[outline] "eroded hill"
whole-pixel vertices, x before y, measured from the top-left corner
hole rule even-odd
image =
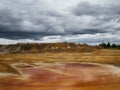
[[[41,44],[37,43],[17,43],[19,44],[7,45],[0,45],[0,52],[1,54],[12,53],[36,53],[51,52],[89,52],[94,51],[102,48],[99,46],[90,46],[86,44],[82,44],[68,43],[39,43]]]

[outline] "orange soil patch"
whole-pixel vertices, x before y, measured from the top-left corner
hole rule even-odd
[[[14,76],[0,77],[0,90],[101,90],[120,90],[120,85],[119,87],[120,81],[120,72],[119,68],[106,65],[97,64],[83,63],[58,63],[60,64],[55,64],[48,66],[40,67],[42,66],[36,67],[28,67],[16,65],[16,67],[20,70],[23,75],[24,76]]]

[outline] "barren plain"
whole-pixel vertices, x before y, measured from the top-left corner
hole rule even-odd
[[[114,49],[113,50],[109,49],[100,49],[89,52],[54,52],[34,53],[15,53],[1,54],[0,57],[0,90],[120,90],[120,50]]]

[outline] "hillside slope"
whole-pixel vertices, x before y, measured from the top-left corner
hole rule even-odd
[[[86,44],[82,44],[68,43],[17,43],[19,44],[7,45],[0,45],[0,52],[1,54],[14,53],[37,53],[52,52],[89,52],[94,51],[102,48],[99,46],[90,46]]]

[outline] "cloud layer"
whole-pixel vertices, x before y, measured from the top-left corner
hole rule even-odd
[[[28,41],[26,40],[38,41],[38,42],[47,37],[52,36],[58,40],[56,41],[66,41],[66,37],[71,39],[70,40],[70,41],[84,43],[98,43],[104,41],[111,41],[116,43],[120,43],[120,39],[118,37],[120,33],[120,12],[119,5],[120,1],[119,0],[113,1],[115,0],[56,0],[8,0],[1,0],[0,3],[0,43],[5,43],[1,41],[4,40],[10,40],[16,42],[15,40],[19,40]],[[51,41],[49,38],[45,41]],[[100,35],[101,39],[98,38],[98,35]],[[57,39],[59,38],[57,37],[63,37],[61,38]],[[82,38],[80,37],[86,37],[84,38],[80,39]],[[75,39],[76,37],[77,41]],[[103,36],[106,35],[105,37]]]
[[[119,34],[116,39],[116,35],[108,34],[110,35],[106,34],[97,34],[93,35],[87,34],[83,34],[85,35],[75,35],[63,36],[59,35],[53,36],[46,36],[42,37],[38,40],[32,39],[24,39],[14,40],[2,38],[0,38],[0,44],[6,44],[4,45],[9,44],[24,43],[28,43],[26,42],[33,43],[31,42],[38,43],[49,43],[53,42],[51,43],[58,42],[68,42],[83,43],[83,44],[86,43],[92,45],[96,45],[100,43],[102,40],[102,42],[106,42],[106,44],[109,40],[111,43],[115,43],[119,44],[119,42],[120,39]]]

